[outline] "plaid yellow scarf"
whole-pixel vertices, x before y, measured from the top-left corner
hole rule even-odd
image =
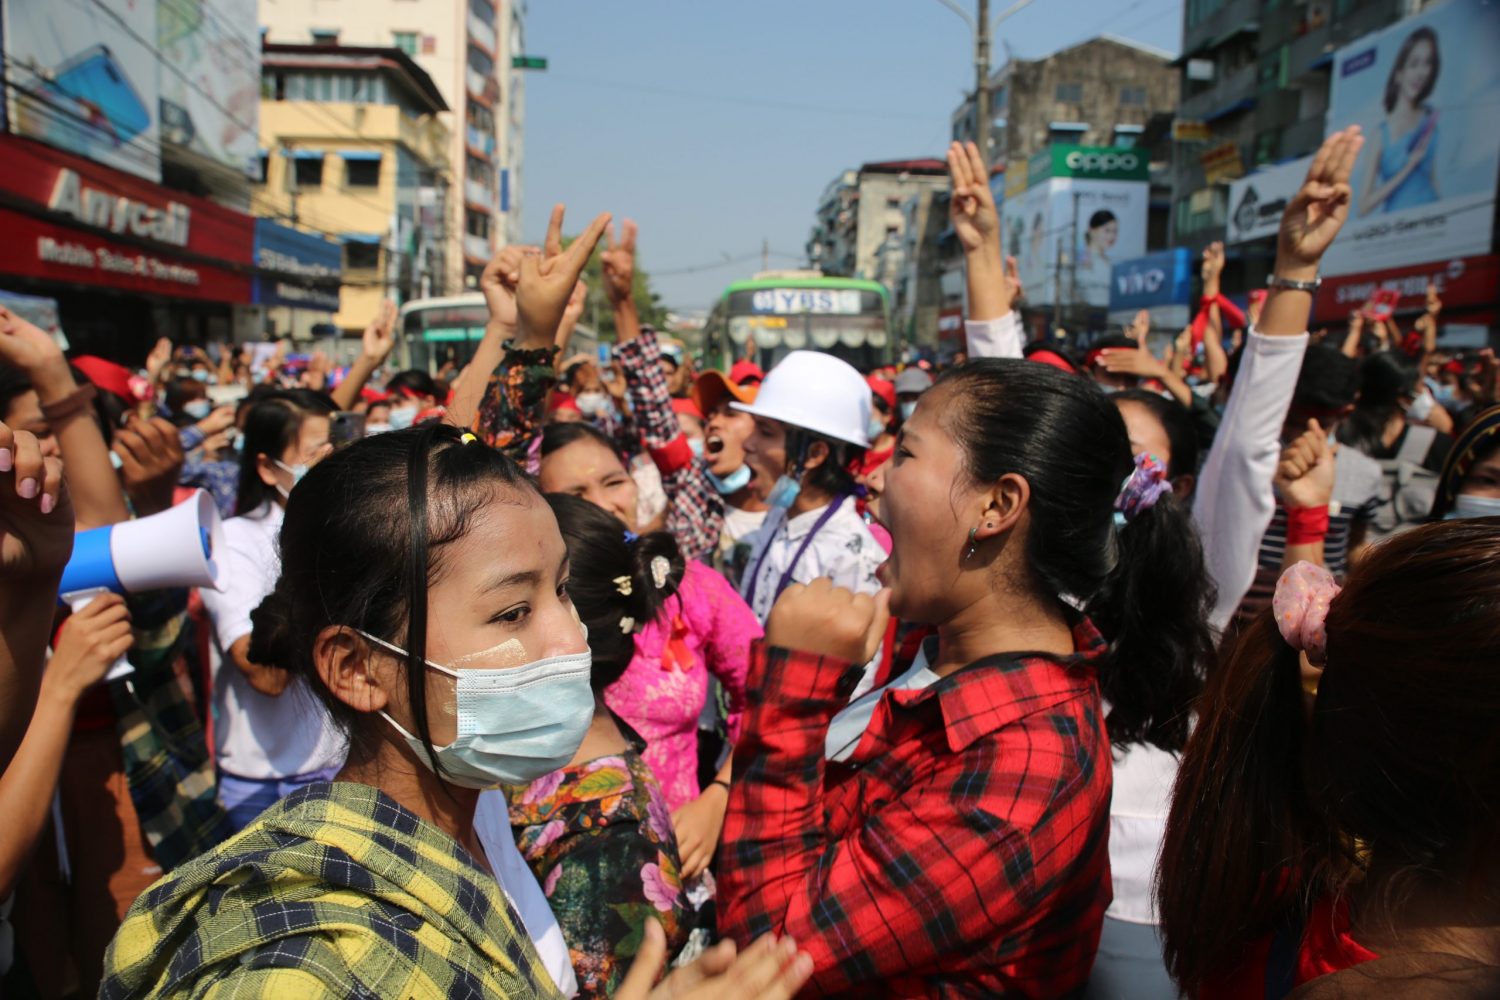
[[[101,998],[159,996],[266,997],[463,997],[554,998],[557,994],[517,915],[496,883],[456,841],[367,785],[339,782],[310,785],[292,794],[235,837],[165,876],[135,902],[107,952]]]

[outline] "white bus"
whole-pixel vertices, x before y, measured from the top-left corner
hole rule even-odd
[[[477,291],[460,295],[413,300],[401,307],[398,324],[397,357],[402,368],[419,368],[435,375],[450,360],[460,370],[471,360],[482,338],[488,315],[483,294]],[[594,331],[580,324],[575,330],[564,354],[585,353],[597,357],[598,337]]]

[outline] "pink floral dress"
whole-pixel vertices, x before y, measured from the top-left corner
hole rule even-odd
[[[698,561],[690,561],[678,594],[669,599],[661,614],[636,635],[635,655],[623,675],[603,693],[607,705],[646,740],[645,758],[661,786],[670,809],[677,810],[700,794],[697,772],[698,722],[708,694],[710,674],[718,679],[728,693],[730,742],[737,737],[739,720],[745,705],[745,686],[751,643],[763,635],[762,627],[747,604],[721,575]]]

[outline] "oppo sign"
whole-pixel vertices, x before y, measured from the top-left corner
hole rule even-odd
[[[1101,173],[1134,172],[1140,168],[1141,162],[1135,153],[1099,152],[1085,152],[1081,150],[1074,150],[1067,155],[1065,162],[1069,169],[1082,173]]]

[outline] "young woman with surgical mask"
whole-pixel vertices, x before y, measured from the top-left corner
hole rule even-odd
[[[299,786],[329,779],[343,759],[343,748],[326,715],[312,700],[304,682],[251,656],[251,612],[274,587],[279,569],[276,541],[289,495],[308,470],[329,454],[331,400],[310,390],[282,390],[268,394],[246,410],[236,516],[224,521],[225,547],[221,555],[224,590],[200,590],[212,627],[211,663],[214,681],[216,763],[219,771],[219,797],[236,829],[243,828],[262,811]]]
[[[755,474],[754,487],[772,509],[763,526],[753,537],[740,591],[763,622],[778,596],[792,584],[829,576],[837,586],[871,595],[880,589],[874,573],[886,556],[857,510],[854,468],[867,449],[871,406],[870,388],[853,367],[827,353],[794,350],[768,374],[752,404],[733,403],[731,407],[754,417],[754,429],[743,445],[747,462]]]
[[[1432,519],[1453,519],[1500,516],[1500,406],[1491,406],[1476,414],[1452,445],[1443,464],[1437,493],[1431,513]]]
[[[569,555],[548,506],[515,465],[465,431],[433,425],[363,439],[315,467],[289,501],[279,543],[284,558],[275,587],[255,612],[251,656],[308,685],[347,740],[349,758],[334,780],[302,788],[265,813],[243,834],[163,879],[131,909],[106,959],[106,993],[124,997],[208,989],[317,996],[470,995],[552,998],[563,994],[474,832],[474,813],[480,789],[537,779],[571,760],[594,718],[589,649],[568,595]],[[647,921],[636,963],[615,997],[698,996],[691,988],[713,988],[715,997],[789,997],[806,977],[807,965],[786,943],[760,942],[732,964],[730,946],[652,992],[665,949],[661,929]]]

